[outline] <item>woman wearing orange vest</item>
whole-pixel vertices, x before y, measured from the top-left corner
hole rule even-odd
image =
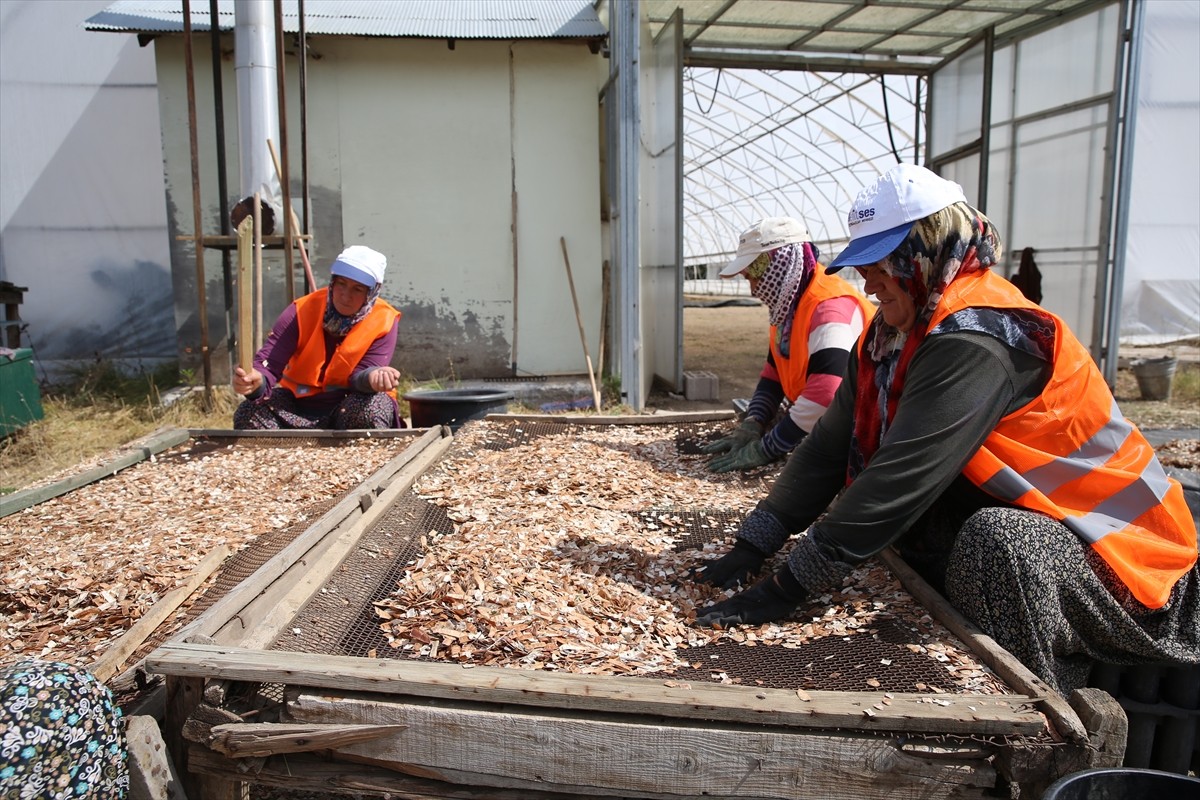
[[[794,534],[802,531],[782,568],[742,592],[698,612],[699,625],[757,624],[786,617],[807,599],[839,586],[854,564],[891,546],[978,626],[1063,695],[1086,684],[1092,662],[1200,664],[1200,590],[1196,526],[1179,483],[1167,477],[1150,444],[1121,413],[1091,357],[1061,319],[1026,299],[1016,287],[989,270],[1000,259],[1000,240],[989,220],[967,204],[959,186],[919,167],[900,164],[859,194],[849,214],[851,243],[829,268],[857,267],[880,307],[828,412],[788,461],[768,496],[744,521],[732,551],[717,562],[751,563],[722,583],[728,588],[746,580]]]
[[[330,286],[297,299],[279,317],[250,370],[234,369],[233,390],[246,397],[234,412],[234,429],[368,429],[405,427],[394,393],[401,373],[390,365],[395,349],[400,312],[380,298],[387,258],[371,248],[356,245],[346,248],[332,264]]]
[[[743,275],[750,281],[751,294],[769,307],[770,337],[767,359],[743,421],[732,432],[703,447],[705,452],[715,454],[707,468],[717,473],[758,467],[788,455],[806,435],[827,408],[840,382],[850,355],[874,310],[868,299],[850,284],[836,276],[826,274],[805,225],[789,217],[764,218],[741,234],[735,258],[719,273],[723,279]],[[778,413],[785,398],[790,405],[785,413]]]

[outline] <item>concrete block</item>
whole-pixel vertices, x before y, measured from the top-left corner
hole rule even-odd
[[[684,379],[684,390],[685,398],[690,401],[716,401],[719,397],[719,377],[711,371],[685,371],[683,375]]]

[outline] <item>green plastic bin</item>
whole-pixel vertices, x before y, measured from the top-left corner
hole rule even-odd
[[[31,348],[19,348],[6,354],[0,354],[0,437],[5,437],[31,423],[44,417],[39,388],[35,376]]]

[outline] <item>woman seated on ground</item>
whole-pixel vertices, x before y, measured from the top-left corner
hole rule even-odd
[[[959,610],[1064,696],[1086,683],[1092,662],[1200,664],[1200,591],[1196,527],[1179,484],[1166,476],[1152,447],[1120,411],[1089,353],[1059,318],[1026,299],[1016,287],[989,269],[1000,259],[1000,239],[987,218],[967,204],[959,186],[919,167],[900,164],[861,192],[849,212],[851,243],[829,268],[857,267],[880,304],[832,405],[788,461],[769,493],[743,523],[732,551],[697,571],[698,580],[730,589],[749,579],[792,535],[802,531],[781,569],[744,591],[698,612],[699,625],[759,624],[787,617],[803,601],[839,586],[855,564],[891,545]]]
[[[370,429],[404,427],[395,393],[401,373],[390,365],[395,349],[400,312],[380,297],[387,259],[382,254],[362,245],[347,247],[332,264],[330,286],[295,300],[277,319],[263,347],[256,353],[251,369],[235,368],[232,384],[235,391],[245,397],[234,412],[234,429]]]

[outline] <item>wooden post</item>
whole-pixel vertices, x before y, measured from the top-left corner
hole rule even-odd
[[[289,196],[285,212],[291,221],[295,240],[299,248],[306,275],[306,293],[317,289],[305,243],[303,239],[303,231],[293,207],[291,205]],[[282,186],[284,180],[281,169],[280,160],[272,140],[268,138],[267,145],[272,158],[276,176]]]
[[[253,199],[254,263],[255,303],[255,318],[253,344],[255,352],[263,341],[263,287],[261,198],[259,193],[255,192]]]
[[[205,679],[194,677],[181,678],[169,676],[166,681],[166,705],[164,714],[163,737],[187,796],[207,800],[237,800],[241,795],[243,787],[240,782],[188,771],[188,751],[191,746],[183,734],[185,724],[202,701]]]
[[[238,294],[237,339],[237,365],[246,371],[251,368],[254,351],[254,337],[252,317],[254,260],[255,256],[255,231],[254,222],[251,217],[245,217],[237,228],[238,242],[237,282]]]
[[[184,724],[196,706],[201,701],[204,682],[204,678],[167,676],[166,681],[166,703],[162,733],[168,752],[173,760],[176,774],[180,776],[189,797],[200,797],[197,787],[187,771],[187,743],[182,734]]]

